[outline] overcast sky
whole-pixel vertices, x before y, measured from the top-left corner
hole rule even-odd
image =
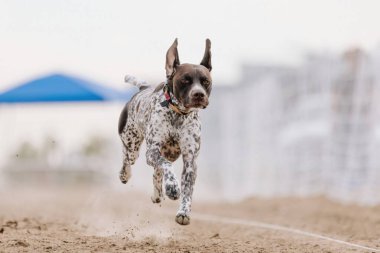
[[[240,62],[296,63],[302,59],[302,55],[310,50],[323,50],[341,51],[348,47],[357,46],[372,49],[379,45],[380,37],[380,1],[320,0],[316,1],[298,0],[287,1],[283,0],[215,1],[196,0],[188,1],[172,1],[166,0],[154,1],[78,0],[0,0],[0,90],[32,77],[54,71],[61,71],[80,75],[121,87],[124,74],[129,73],[152,82],[165,79],[164,65],[165,53],[175,37],[179,37],[179,52],[181,61],[198,63],[201,59],[204,49],[204,41],[208,36],[212,42],[214,83],[234,82],[238,77]]]

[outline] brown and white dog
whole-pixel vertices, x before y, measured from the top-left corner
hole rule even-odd
[[[175,200],[180,198],[180,206],[176,216],[176,222],[182,225],[190,224],[190,216],[193,187],[196,177],[197,170],[196,159],[200,150],[201,125],[198,113],[198,109],[203,109],[208,106],[212,83],[210,72],[212,68],[211,63],[210,40],[206,39],[206,48],[201,64],[180,64],[177,47],[177,38],[167,52],[166,59],[166,73],[167,81],[156,87],[149,87],[143,82],[138,82],[135,78],[127,76],[125,80],[137,86],[141,89],[127,104],[121,114],[119,121],[119,132],[123,145],[124,160],[120,174],[120,181],[126,184],[131,176],[131,167],[138,157],[141,144],[145,137],[147,146],[146,156],[147,164],[154,168],[153,182],[154,186],[154,192],[152,198],[153,203],[159,203],[163,197],[162,190],[162,180],[164,180],[165,194],[171,199]],[[180,187],[173,170],[172,164],[182,154],[183,168]]]

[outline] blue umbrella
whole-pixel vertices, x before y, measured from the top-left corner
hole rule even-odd
[[[127,101],[136,93],[137,89],[130,89],[126,91],[121,91],[79,78],[62,74],[53,74],[30,81],[8,90],[0,94],[0,103],[24,103],[47,102],[64,102],[99,101]]]

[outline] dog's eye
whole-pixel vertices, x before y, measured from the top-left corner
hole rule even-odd
[[[203,79],[202,84],[207,86],[208,85],[210,84],[210,81],[206,80],[204,80]]]
[[[186,84],[190,84],[191,83],[191,79],[187,78],[185,78],[181,80],[181,83]]]

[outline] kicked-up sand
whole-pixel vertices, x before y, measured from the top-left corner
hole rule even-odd
[[[193,200],[193,215],[189,226],[181,226],[175,223],[174,219],[178,203],[167,198],[160,204],[152,204],[149,195],[133,192],[128,189],[118,191],[101,188],[31,188],[1,190],[0,195],[0,252],[184,252],[300,252],[373,252],[380,251],[380,206],[372,207],[339,204],[321,197],[305,198],[247,199],[238,203],[222,202],[216,203]],[[289,231],[285,228],[312,233],[374,249],[373,250],[351,246],[325,239]],[[248,222],[260,222],[264,224],[275,225],[275,227],[255,226]],[[284,229],[276,229],[276,225]],[[220,222],[218,217],[224,217]]]

